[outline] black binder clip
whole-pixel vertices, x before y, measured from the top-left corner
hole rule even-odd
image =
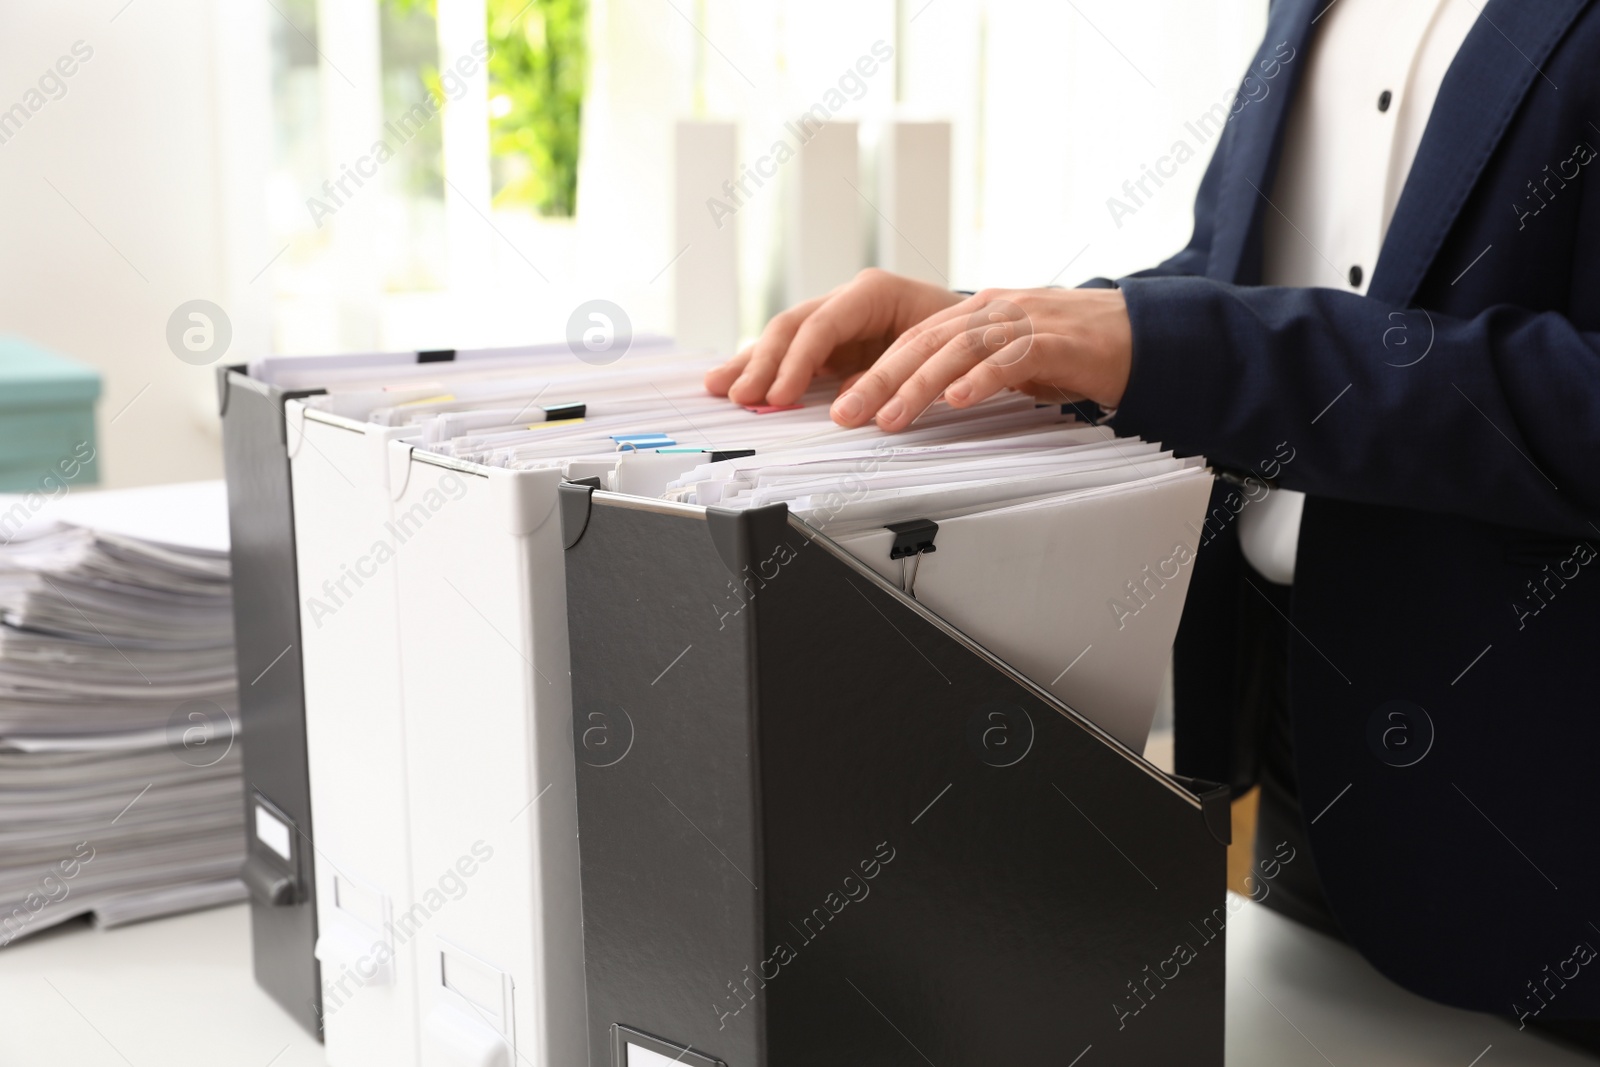
[[[901,561],[901,588],[908,596],[915,600],[914,586],[922,555],[936,551],[935,540],[939,524],[929,519],[916,519],[885,526],[895,535],[890,552],[890,559]],[[913,560],[908,575],[905,561],[909,558]]]
[[[1086,424],[1096,426],[1100,425],[1113,414],[1114,410],[1107,409],[1092,401],[1085,400],[1081,401],[1061,403],[1059,411],[1063,415],[1073,415]]]
[[[545,421],[551,422],[574,419],[583,419],[586,415],[586,404],[581,402],[543,406]]]

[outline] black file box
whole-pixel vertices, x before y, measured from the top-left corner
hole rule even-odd
[[[218,375],[228,493],[235,634],[246,802],[246,863],[240,875],[249,888],[255,980],[310,1032],[321,1036],[320,968],[314,954],[317,932],[294,529],[284,402],[323,390],[287,391],[252,379],[239,367],[222,367]]]
[[[736,513],[626,497],[574,483],[562,486],[591,1067],[653,1064],[752,1067],[1034,1064],[1223,1063],[1227,789],[1166,776],[778,506]]]

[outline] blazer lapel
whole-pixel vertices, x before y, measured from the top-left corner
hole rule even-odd
[[[1467,37],[1445,77],[1390,226],[1368,292],[1373,297],[1401,306],[1409,304],[1485,165],[1531,86],[1545,77],[1540,70],[1587,0],[1489,0]]]
[[[1249,73],[1260,76],[1260,62],[1273,56],[1283,42],[1295,50],[1269,94],[1234,117],[1228,134],[1234,142],[1218,148],[1226,153],[1207,272],[1209,278],[1240,284],[1259,284],[1261,273],[1261,222],[1275,175],[1289,107],[1302,82],[1312,36],[1320,12],[1324,11],[1330,0],[1278,0],[1270,5],[1264,45],[1254,58]]]

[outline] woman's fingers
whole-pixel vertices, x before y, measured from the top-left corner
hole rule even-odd
[[[941,301],[919,299],[902,307],[894,291],[870,300],[867,287],[854,283],[798,328],[789,355],[803,375],[785,365],[780,375],[797,374],[793,381],[784,380],[782,403],[797,397],[816,369],[832,358],[834,368],[847,373],[882,342],[869,339],[893,337],[911,315],[934,309],[900,333],[871,367],[848,381],[830,410],[835,422],[853,429],[874,418],[886,432],[901,432],[942,395],[955,407],[970,407],[1010,387],[1055,403],[1072,403],[1085,397],[1114,408],[1126,388],[1132,362],[1132,333],[1123,296],[1115,291],[990,291],[941,307]],[[885,308],[898,309],[887,325],[876,318]]]
[[[881,428],[893,432],[906,427],[956,381],[986,360],[1012,364],[1025,358],[1035,338],[1031,319],[1017,303],[987,292],[936,313],[906,332],[884,355],[864,379],[834,403],[834,420],[848,426],[858,425],[875,416]]]
[[[753,346],[745,349],[730,359],[705,374],[703,381],[708,392],[715,396],[727,396],[731,387],[743,372],[752,357]]]
[[[937,344],[929,345],[926,336],[929,332],[947,326],[952,322],[971,315],[987,301],[987,293],[966,297],[925,317],[902,332],[889,346],[883,354],[884,358],[897,357],[901,351],[920,344],[924,346],[924,356],[930,355],[941,345]]]
[[[885,432],[897,432],[906,428],[941,395],[955,407],[965,407],[977,403],[1003,390],[1027,383],[1035,373],[1036,365],[1029,357],[1035,340],[1031,332],[1017,337],[1014,332],[1002,332],[985,320],[968,318],[962,331],[950,337],[943,347],[917,367],[878,412],[878,424]]]
[[[970,376],[989,356],[981,330],[967,328],[954,335],[937,351],[913,370],[877,413],[877,423],[885,432],[897,432],[906,428],[944,394],[951,385]]]
[[[942,288],[870,268],[823,297],[801,303],[775,316],[752,347],[705,375],[707,389],[741,404],[790,404],[802,397],[817,374],[826,369],[847,374],[875,359],[907,326],[962,300],[960,296]]]
[[[749,351],[750,355],[741,372],[728,388],[726,395],[736,403],[750,405],[764,402],[777,371],[796,334],[810,315],[814,314],[830,298],[831,294],[798,304],[773,317]]]
[[[902,346],[894,353],[887,352],[835,401],[830,410],[834,421],[843,426],[854,428],[884,414],[881,410],[928,360],[964,331],[964,319],[957,317],[922,332],[914,342]],[[903,421],[908,422],[926,407],[926,402],[910,412]],[[952,379],[967,369],[968,364],[950,372]],[[902,411],[898,407],[891,415],[891,423]],[[938,395],[936,389],[929,398],[929,402]],[[972,362],[983,357],[975,352]]]
[[[1029,334],[1009,340],[998,350],[988,355],[945,389],[945,396],[953,407],[966,407],[979,403],[1006,388],[1016,388],[1028,383],[1035,373],[1035,362],[1029,358],[1035,338]]]
[[[854,348],[862,341],[884,338],[892,333],[898,305],[898,289],[903,280],[881,271],[867,270],[858,275],[852,282],[835,290],[822,305],[802,323],[792,340],[767,394],[768,403],[792,404],[802,396],[812,379],[840,351]]]

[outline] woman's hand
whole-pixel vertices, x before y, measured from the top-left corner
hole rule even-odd
[[[797,305],[773,317],[755,344],[705,376],[705,385],[713,395],[725,395],[738,404],[790,404],[800,399],[816,375],[827,372],[843,377],[847,385],[910,328],[963,299],[959,293],[873,268],[824,296]]]
[[[800,398],[816,373],[827,370],[845,377],[845,385],[830,411],[836,423],[853,428],[875,418],[884,431],[901,431],[942,395],[954,407],[970,406],[1008,387],[1051,401],[1091,400],[1115,408],[1127,386],[1131,365],[1131,329],[1123,296],[1117,289],[1071,289],[985,290],[970,298],[880,271],[870,270],[826,296],[797,306],[776,316],[753,347],[707,375],[707,389],[741,403],[791,403]]]
[[[1053,402],[1093,401],[1106,408],[1118,406],[1130,377],[1132,349],[1131,326],[1123,293],[1114,289],[1028,289],[1020,290],[986,290],[934,314],[903,333],[861,377],[843,391],[831,408],[835,422],[854,428],[874,417],[882,430],[901,431],[941,396],[953,407],[969,407],[1008,387]]]

